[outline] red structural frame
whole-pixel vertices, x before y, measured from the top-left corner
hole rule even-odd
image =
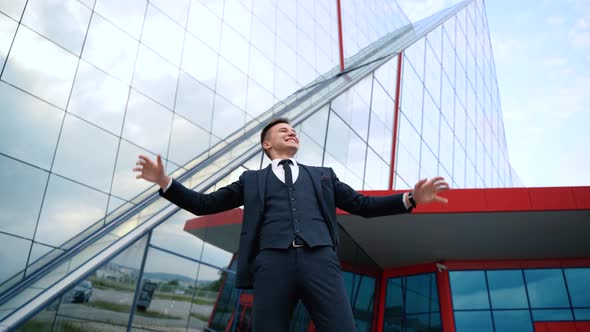
[[[590,332],[590,322],[575,321],[577,322],[535,322],[534,325],[535,332]]]
[[[344,65],[344,61],[343,40],[342,23],[341,6],[341,2],[340,0],[336,0],[337,6],[338,29],[339,45],[339,50],[340,70],[344,71],[345,66]]]
[[[388,186],[389,190],[393,190],[394,186],[395,172],[396,150],[397,146],[398,128],[398,123],[400,107],[401,83],[403,52],[400,52],[398,56],[397,69],[396,84],[394,114],[393,133],[391,154],[390,167],[389,185]]]

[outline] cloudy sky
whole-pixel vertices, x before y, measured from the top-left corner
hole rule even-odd
[[[490,0],[485,2],[499,86],[510,161],[525,186],[563,186],[590,185],[590,0]],[[456,0],[397,0],[412,22],[461,1]]]

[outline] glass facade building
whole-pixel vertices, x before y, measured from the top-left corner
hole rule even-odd
[[[274,115],[292,115],[302,145],[296,159],[303,164],[332,167],[341,180],[357,190],[407,190],[421,178],[443,175],[456,188],[511,188],[515,181],[508,157],[498,87],[483,0],[469,0],[419,22],[411,23],[394,1],[164,0],[0,0],[0,182],[0,292],[0,331],[3,320],[87,261],[107,251],[111,245],[162,214],[165,202],[153,200],[156,188],[136,179],[132,170],[138,155],[162,155],[167,172],[197,190],[212,191],[234,181],[245,170],[261,169],[270,163],[261,151],[250,153],[256,146],[257,128]],[[239,237],[231,227],[205,227],[197,235],[186,228],[193,215],[175,209],[63,290],[19,324],[21,330],[86,331],[248,331],[253,295],[234,288],[237,249],[229,244]],[[548,320],[590,320],[589,269],[451,271],[447,274],[456,331],[533,331],[533,322]],[[340,232],[350,245],[340,249],[345,284],[359,331],[445,331],[441,287],[445,282],[437,271],[388,276],[344,229]],[[314,328],[308,314],[301,305],[294,312],[291,331],[307,331]],[[61,265],[51,266],[61,257],[72,257]],[[544,288],[551,288],[556,294],[538,295]],[[339,76],[341,65],[351,72]]]

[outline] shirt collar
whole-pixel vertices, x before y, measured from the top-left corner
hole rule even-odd
[[[275,159],[273,160],[272,161],[272,167],[274,168],[278,168],[279,166],[279,162],[285,159]],[[297,167],[298,164],[294,158],[289,158],[292,162],[294,167]]]

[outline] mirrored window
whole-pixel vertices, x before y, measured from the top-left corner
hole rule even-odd
[[[525,276],[531,308],[552,308],[569,307],[570,304],[562,271],[561,269],[539,269],[537,270],[525,270]]]
[[[195,281],[199,268],[199,264],[195,262],[170,254],[150,247],[140,285],[140,291],[136,308],[131,308],[136,311],[132,323],[133,327],[163,330],[174,327],[186,329],[196,285]]]
[[[217,82],[216,85],[216,92],[234,105],[244,111],[246,107],[247,85],[248,79],[246,75],[241,72],[232,64],[222,58],[219,59]]]
[[[23,18],[22,23],[28,27],[60,45],[78,56],[81,54],[83,43],[91,16],[91,10],[86,7],[79,2],[74,0],[67,0],[62,2],[58,2],[50,0],[36,0],[28,2]]]
[[[246,112],[251,116],[255,118],[268,110],[273,106],[274,102],[274,98],[272,94],[252,79],[248,79],[248,89],[246,105]]]
[[[438,153],[439,137],[439,130],[440,112],[428,93],[425,93],[424,97],[423,120],[422,133],[422,137],[425,142],[434,153]]]
[[[216,16],[212,11],[199,1],[194,1],[191,3],[188,21],[187,30],[214,51],[218,53],[220,42],[222,21],[221,21],[220,17]]]
[[[198,260],[201,258],[203,247],[203,242],[199,237],[199,229],[193,229],[192,225],[198,226],[198,217],[187,211],[181,209],[155,229],[152,234],[151,245],[180,254]],[[193,219],[197,219],[197,223],[188,223]]]
[[[149,47],[161,56],[169,61],[177,67],[179,67],[182,53],[182,49],[185,31],[184,29],[154,6],[149,5],[147,11],[145,22],[141,38],[142,43]]]
[[[142,179],[136,179],[136,173],[132,171],[140,154],[146,155],[153,160],[155,160],[156,156],[149,152],[135,145],[124,140],[121,140],[119,148],[111,192],[112,194],[129,201],[142,192],[152,186],[151,183]]]
[[[409,62],[417,75],[418,80],[422,81],[424,76],[425,50],[426,43],[425,42],[425,38],[423,38],[413,44],[404,51],[405,61]]]
[[[267,58],[254,47],[250,47],[250,55],[249,76],[262,86],[269,91],[271,91],[274,83],[274,65],[272,61]]]
[[[530,332],[534,331],[532,322],[531,321],[531,313],[527,310],[505,310],[501,311],[493,311],[494,326],[496,332],[510,332],[515,331]]]
[[[209,146],[209,133],[200,128],[183,118],[175,114],[173,121],[168,158],[172,161],[181,165],[185,164],[207,150]]]
[[[396,56],[390,60],[386,63],[377,69],[374,73],[375,78],[381,85],[384,89],[387,94],[393,99],[395,99],[395,95],[397,82],[398,57]]]
[[[69,178],[105,192],[109,192],[111,183],[119,139],[115,136],[101,129],[87,123],[73,116],[68,115],[64,122],[58,146],[52,171]]]
[[[252,15],[251,11],[247,6],[249,5],[240,1],[226,1],[225,6],[223,12],[223,22],[228,25],[235,29],[235,31],[241,35],[247,40],[251,39],[250,38],[251,26]]]
[[[50,169],[52,160],[64,114],[64,112],[7,84],[0,82],[0,108],[3,112],[2,121],[0,121],[0,152],[48,170]]]
[[[494,330],[490,311],[470,311],[464,312],[460,311],[455,313],[455,327],[457,332],[469,332],[473,331],[488,332],[493,332]]]
[[[424,90],[422,83],[411,66],[404,64],[401,93],[401,111],[413,125],[420,132],[422,125],[422,103]]]
[[[275,59],[275,37],[274,32],[269,29],[260,19],[253,15],[252,22],[252,29],[250,43],[268,59]],[[312,47],[310,51],[314,49]]]
[[[176,103],[175,112],[181,115],[202,128],[210,131],[214,100],[214,92],[210,89],[187,74],[185,73],[181,73],[176,99]]]
[[[438,160],[434,154],[426,144],[422,141],[421,155],[420,166],[420,178],[432,178],[439,175],[438,170]]]
[[[322,146],[318,144],[309,136],[304,132],[300,132],[298,136],[300,140],[300,148],[297,153],[296,157],[298,162],[307,165],[317,166],[322,164],[323,152],[324,152]]]
[[[220,51],[220,55],[226,59],[239,69],[243,73],[248,73],[249,53],[249,43],[245,38],[228,25],[228,22],[224,22],[222,30]],[[237,2],[235,6],[239,5]]]
[[[573,307],[585,307],[590,308],[590,283],[588,282],[590,279],[590,268],[583,268],[575,269],[566,269],[564,270],[567,282],[567,286],[570,294]]]
[[[0,11],[15,20],[19,22],[27,1],[25,0],[2,0],[0,3]]]
[[[168,16],[172,18],[179,25],[184,28],[186,24],[188,13],[189,6],[191,1],[189,0],[173,0],[175,1],[167,0],[150,0],[150,4],[154,5],[157,7]]]
[[[13,84],[65,110],[76,69],[78,58],[25,27],[21,26],[16,36],[2,76],[3,80]]]
[[[489,302],[484,271],[453,271],[449,273],[450,279],[453,302],[453,307],[455,310],[468,309],[489,309]],[[469,316],[464,319],[469,320]]]
[[[133,87],[165,106],[169,109],[173,109],[179,72],[178,68],[173,65],[157,54],[141,44],[139,51],[136,64],[135,71],[133,78]]]
[[[173,113],[139,93],[132,90],[129,100],[122,136],[141,147],[158,154],[166,155],[168,144]]]
[[[121,133],[125,110],[129,93],[129,87],[121,82],[86,62],[82,60],[80,62],[68,108],[68,112],[75,114],[84,119],[117,135]]]
[[[96,0],[96,4],[94,10],[105,18],[125,31],[135,39],[139,39],[146,12],[147,0],[127,0],[123,2],[116,0]]]
[[[55,175],[51,175],[49,181],[43,207],[40,215],[38,227],[36,232],[35,241],[58,247],[71,238],[97,222],[101,222],[105,215],[108,196],[107,195]]]
[[[200,40],[189,34],[186,34],[182,62],[182,69],[184,70],[194,78],[201,82],[214,91],[217,72],[218,55]]]
[[[0,13],[0,66],[3,67],[16,31],[18,23],[12,20],[8,17]]]
[[[570,321],[573,319],[571,309],[553,309],[555,310],[547,309],[542,310],[532,310],[533,321],[537,322],[538,321]]]
[[[367,154],[367,161],[364,181],[365,185],[364,189],[377,190],[385,190],[389,189],[390,168],[372,149],[368,149]]]
[[[334,113],[331,113],[329,126],[327,135],[326,152],[330,153],[335,159],[347,167],[349,171],[353,172],[358,177],[362,179],[364,172],[366,145],[344,122],[343,120]]]
[[[497,309],[505,309],[528,308],[528,304],[525,286],[521,270],[510,270],[506,271],[487,271],[487,275],[490,292],[490,296],[492,308]]]
[[[9,158],[0,155],[0,168],[2,171],[0,174],[0,181],[5,184],[14,183],[19,185],[8,185],[0,186],[0,195],[3,199],[0,202],[0,211],[2,211],[2,218],[0,218],[0,231],[7,233],[29,238],[33,237],[36,224],[47,181],[48,173]]]
[[[224,99],[224,98],[216,94],[215,101],[212,129],[213,134],[221,138],[226,137],[238,130],[243,128],[246,120],[244,112]]]
[[[2,269],[0,269],[0,291],[3,291],[2,284],[12,279],[22,279],[22,273],[25,269],[31,245],[31,241],[16,237],[0,233],[0,243],[2,243],[0,253],[0,260],[2,263]]]
[[[75,285],[64,294],[57,315],[90,320],[96,322],[106,322],[126,326],[131,312],[142,260],[146,245],[146,235],[136,242],[105,264],[96,270],[84,280]]]

